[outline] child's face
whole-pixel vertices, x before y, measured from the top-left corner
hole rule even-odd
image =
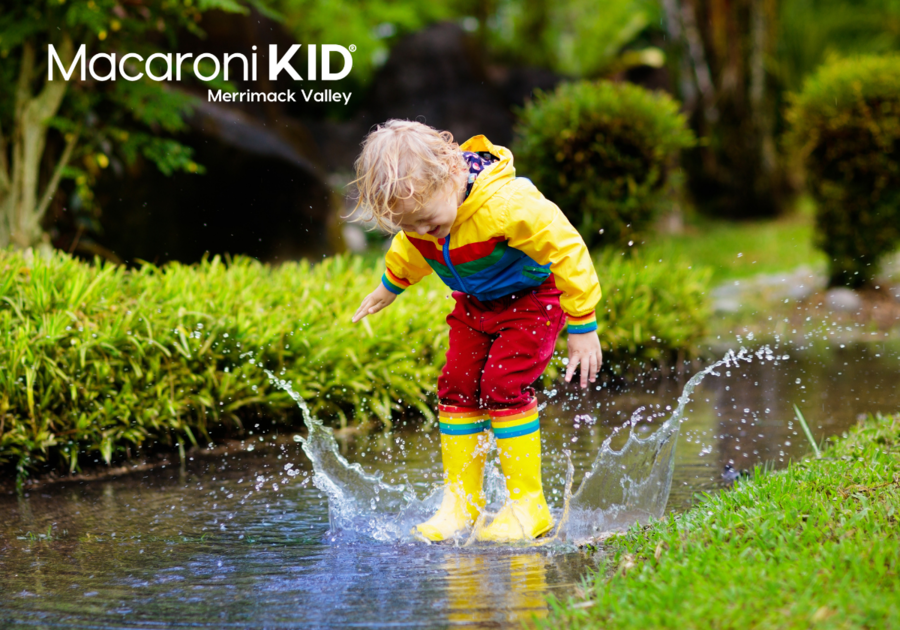
[[[463,191],[466,190],[462,186],[465,180],[465,175],[451,178],[442,190],[438,191],[433,197],[424,201],[423,205],[418,211],[414,211],[416,204],[412,199],[404,199],[397,202],[396,209],[400,214],[398,226],[404,231],[423,235],[427,234],[439,239],[447,237],[457,216],[457,210],[462,201]]]

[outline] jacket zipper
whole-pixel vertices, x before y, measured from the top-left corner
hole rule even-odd
[[[451,261],[450,254],[450,235],[448,234],[444,241],[443,249],[444,257],[449,268],[460,285],[461,288],[464,293],[468,293],[468,292],[460,276],[457,272]]]

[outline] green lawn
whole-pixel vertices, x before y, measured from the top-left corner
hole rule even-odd
[[[739,481],[735,489],[706,497],[692,510],[606,540],[601,551],[610,559],[579,597],[565,602],[554,601],[550,617],[537,623],[544,627],[627,629],[662,628],[705,628],[745,630],[755,628],[899,628],[900,620],[900,415],[870,418],[816,459],[808,459],[776,472],[756,470],[751,480]]]
[[[771,273],[790,270],[802,265],[825,265],[825,255],[813,247],[813,208],[809,200],[799,203],[797,208],[787,216],[778,219],[747,222],[695,219],[688,224],[683,234],[658,234],[647,239],[644,249],[650,257],[665,260],[686,260],[695,265],[713,268],[713,284],[763,273]]]

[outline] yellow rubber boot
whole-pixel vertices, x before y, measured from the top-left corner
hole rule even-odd
[[[491,423],[496,439],[509,498],[491,524],[476,533],[476,539],[482,541],[509,542],[534,539],[550,530],[553,525],[553,520],[543,493],[541,479],[541,446],[537,403],[534,399],[529,405],[523,408],[491,412]]]
[[[441,405],[440,410],[441,448],[445,484],[442,503],[433,517],[415,527],[413,533],[432,541],[448,540],[471,526],[484,507],[483,477],[488,446],[487,431],[490,425],[490,418],[487,412]]]

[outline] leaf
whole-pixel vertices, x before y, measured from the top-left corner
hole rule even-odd
[[[111,464],[113,446],[113,442],[110,436],[105,436],[101,442],[100,447],[100,453],[107,465]]]

